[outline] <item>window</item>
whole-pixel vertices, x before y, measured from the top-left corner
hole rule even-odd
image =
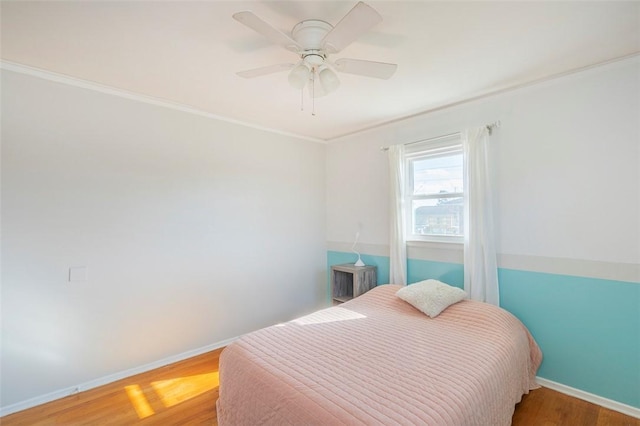
[[[407,214],[407,240],[438,241],[462,242],[464,234],[464,197],[463,168],[463,156],[461,139],[459,134],[424,141],[406,146],[405,155],[406,174],[405,203]]]

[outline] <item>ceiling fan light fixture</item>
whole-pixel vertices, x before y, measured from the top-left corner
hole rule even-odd
[[[309,80],[310,72],[309,68],[305,64],[301,62],[290,71],[288,78],[289,84],[293,87],[300,90],[304,88]]]
[[[340,81],[337,75],[334,71],[327,67],[321,67],[318,74],[319,79],[321,84],[326,92],[329,93],[334,91],[340,86]]]

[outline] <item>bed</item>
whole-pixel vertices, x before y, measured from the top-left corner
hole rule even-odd
[[[220,384],[217,411],[219,425],[432,425],[510,425],[516,403],[535,386],[535,375],[542,358],[539,347],[523,324],[506,310],[480,302],[465,300],[450,306],[435,318],[430,318],[395,295],[400,286],[388,284],[379,286],[359,297],[341,305],[325,309],[286,323],[270,327],[246,335],[226,347],[220,358]]]

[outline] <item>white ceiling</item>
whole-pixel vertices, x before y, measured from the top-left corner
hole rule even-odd
[[[300,93],[287,84],[287,71],[249,80],[237,76],[234,72],[279,63],[296,62],[296,55],[266,41],[263,37],[230,17],[237,11],[250,10],[287,34],[298,21],[318,18],[334,25],[355,5],[355,1],[286,1],[268,2],[220,1],[86,1],[1,2],[1,59],[189,106],[217,116],[316,139],[329,140],[397,119],[640,52],[640,2],[470,2],[368,1],[382,16],[384,21],[334,57],[398,63],[398,72],[388,81],[340,73],[341,85],[337,91],[315,101],[316,116],[311,115],[309,98],[305,99],[305,111],[300,111]]]

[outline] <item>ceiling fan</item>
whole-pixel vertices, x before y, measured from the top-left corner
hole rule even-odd
[[[334,26],[322,20],[304,20],[294,26],[290,36],[277,29],[250,11],[244,11],[233,14],[233,18],[262,35],[272,42],[296,54],[299,58],[297,63],[286,63],[267,66],[236,73],[243,78],[253,78],[290,69],[288,80],[291,86],[301,90],[308,87],[311,98],[320,97],[337,89],[341,83],[334,71],[383,79],[388,79],[396,72],[397,64],[345,58],[338,59],[334,62],[329,60],[329,55],[338,53],[375,25],[382,21],[380,14],[367,4],[359,2]]]

